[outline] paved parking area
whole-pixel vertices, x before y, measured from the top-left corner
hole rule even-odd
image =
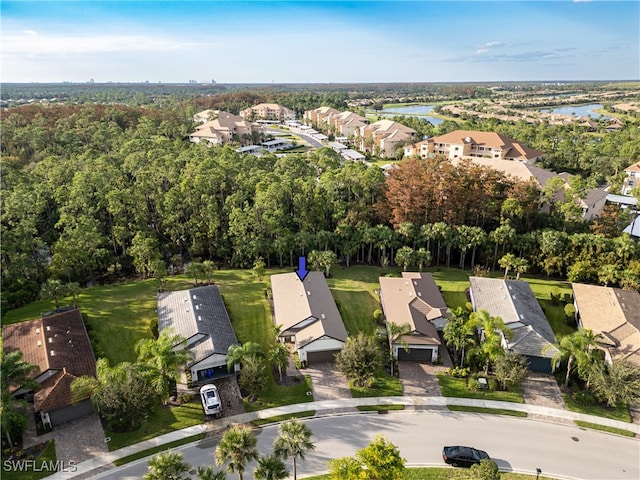
[[[399,370],[399,377],[403,386],[403,395],[408,396],[433,396],[438,397],[442,396],[436,376],[437,371],[445,371],[447,367],[440,365],[435,365],[427,363],[420,363],[407,361],[399,362],[398,368]]]
[[[314,401],[330,400],[344,398],[351,398],[351,395],[346,378],[342,374],[338,372],[333,363],[322,363],[309,366],[301,371],[302,375],[309,375],[311,379]]]
[[[79,463],[108,452],[107,444],[101,422],[97,414],[93,414],[55,427],[51,433],[54,440],[57,460],[63,462],[64,466],[69,466],[71,462]]]

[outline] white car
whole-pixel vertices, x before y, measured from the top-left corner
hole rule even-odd
[[[215,415],[219,418],[221,415],[222,409],[222,405],[218,391],[216,386],[212,384],[208,384],[201,387],[200,392],[201,399],[204,411],[207,416],[211,415]]]

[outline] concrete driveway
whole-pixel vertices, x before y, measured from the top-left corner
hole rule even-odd
[[[351,394],[348,385],[347,381],[343,375],[337,371],[334,363],[321,363],[309,366],[300,372],[304,375],[309,375],[311,379],[314,401],[332,400],[346,398],[351,398]]]

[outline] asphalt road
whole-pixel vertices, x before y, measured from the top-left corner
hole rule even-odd
[[[534,474],[536,468],[541,468],[542,474],[553,478],[591,480],[638,480],[640,476],[640,444],[639,440],[576,427],[520,418],[492,415],[429,411],[413,413],[363,414],[337,416],[306,420],[312,431],[316,449],[307,455],[305,461],[298,461],[298,476],[326,472],[327,461],[333,458],[352,455],[380,433],[396,445],[409,465],[444,466],[441,454],[443,445],[463,444],[486,450],[502,470],[510,470]],[[215,440],[206,440],[181,447],[186,462],[192,465],[212,465]],[[138,479],[146,472],[147,460],[142,460],[107,472],[95,478],[129,480]],[[273,440],[277,435],[277,425],[256,430],[260,454],[271,453]],[[245,479],[252,479],[253,464],[246,469]]]

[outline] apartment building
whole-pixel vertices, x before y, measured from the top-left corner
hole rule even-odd
[[[206,122],[196,128],[196,131],[189,135],[190,142],[198,143],[205,141],[213,145],[223,145],[235,142],[245,145],[252,143],[252,138],[255,133],[263,134],[263,129],[260,125],[247,121],[241,117],[224,111],[220,111],[215,119]]]
[[[415,130],[392,120],[385,119],[374,123],[360,127],[356,133],[356,143],[359,150],[384,158],[389,158],[394,157],[397,149],[414,139],[417,134]]]
[[[485,132],[461,130],[457,130],[447,134],[431,138],[405,148],[405,155],[418,155],[423,158],[432,155],[441,155],[450,160],[483,158],[501,160],[517,161],[533,165],[543,157],[543,153],[530,148],[509,137],[493,132]]]
[[[281,123],[290,120],[295,120],[296,116],[295,111],[279,104],[271,103],[261,103],[241,111],[240,115],[243,119],[251,121],[262,120],[272,121]]]
[[[624,169],[627,176],[623,183],[622,191],[622,195],[628,195],[630,196],[633,189],[640,186],[640,161]]]

